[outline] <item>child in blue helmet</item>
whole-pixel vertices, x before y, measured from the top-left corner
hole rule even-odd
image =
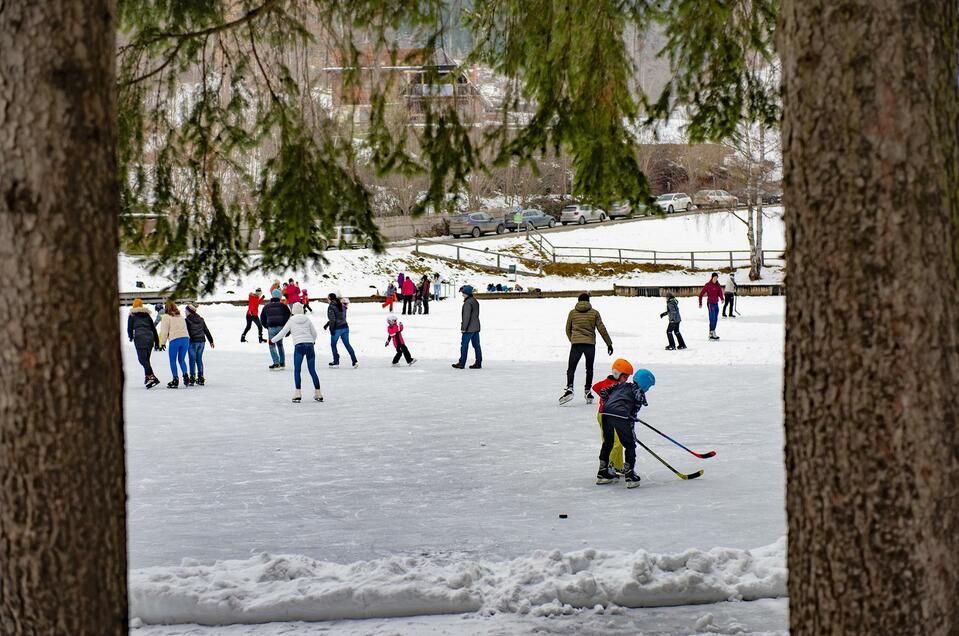
[[[640,485],[640,478],[634,471],[636,456],[636,447],[634,425],[640,409],[647,404],[646,395],[655,383],[655,376],[648,369],[638,369],[633,376],[633,382],[619,383],[603,389],[600,393],[602,399],[601,422],[603,433],[603,442],[599,456],[600,464],[596,484],[607,484],[618,478],[608,462],[616,435],[622,444],[625,456],[623,471],[624,480],[628,488],[634,488]]]

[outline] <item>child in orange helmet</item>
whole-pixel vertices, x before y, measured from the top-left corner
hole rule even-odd
[[[626,381],[633,375],[633,366],[626,360],[621,358],[614,361],[611,374],[604,379],[594,384],[591,391],[600,396],[597,417],[602,439],[602,416],[603,400],[601,391],[606,388]],[[615,439],[613,449],[610,456],[610,465],[616,470],[611,472],[622,471],[624,463],[624,449],[618,437],[614,432]],[[620,474],[616,472],[617,480]]]

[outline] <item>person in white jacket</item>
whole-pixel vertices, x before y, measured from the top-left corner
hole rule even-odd
[[[165,310],[161,320],[158,336],[161,350],[165,348],[168,350],[172,379],[166,386],[175,390],[179,385],[177,362],[186,379],[189,375],[187,370],[186,357],[189,346],[189,334],[185,320],[174,301],[168,300],[165,304]]]
[[[291,305],[292,316],[280,330],[280,331],[270,338],[270,344],[287,336],[291,336],[294,346],[294,376],[295,390],[292,402],[301,403],[301,368],[304,358],[314,385],[314,399],[319,402],[323,401],[319,380],[315,366],[315,350],[314,345],[317,337],[317,333],[309,317],[305,316],[303,305],[297,302]]]

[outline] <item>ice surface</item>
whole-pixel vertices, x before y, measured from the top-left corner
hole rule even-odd
[[[585,407],[580,389],[571,405],[558,407],[568,347],[563,330],[571,299],[483,301],[483,371],[450,369],[459,349],[459,301],[432,303],[430,316],[401,317],[416,366],[390,367],[391,349],[385,348],[385,311],[374,305],[355,304],[350,310],[351,338],[361,361],[360,369],[327,369],[329,342],[319,342],[318,362],[326,403],[291,404],[292,371],[269,372],[266,345],[238,343],[245,309],[225,305],[201,307],[218,345],[205,355],[208,387],[145,391],[132,347],[125,346],[131,566],[135,607],[148,607],[156,599],[157,577],[169,575],[168,616],[198,621],[196,598],[222,598],[235,618],[256,607],[273,619],[281,607],[321,609],[322,604],[296,605],[295,588],[308,598],[319,589],[350,589],[343,599],[369,616],[396,615],[396,608],[418,611],[512,610],[510,604],[534,597],[535,585],[508,571],[511,563],[565,563],[586,551],[619,556],[592,560],[595,599],[570,572],[579,604],[682,603],[776,595],[748,568],[725,569],[702,555],[718,546],[747,550],[774,543],[784,535],[781,380],[783,299],[748,298],[743,317],[721,322],[719,342],[706,342],[705,312],[691,299],[680,299],[689,351],[666,353],[662,299],[600,298],[595,301],[614,339],[615,354],[652,369],[658,378],[643,418],[698,451],[716,449],[717,457],[702,462],[645,430],[639,436],[681,470],[706,469],[703,479],[682,482],[639,449],[640,489],[594,485],[599,436],[594,407]],[[656,554],[692,550],[708,551],[684,560],[687,580],[658,597],[638,583],[635,563],[649,564]],[[467,571],[448,596],[431,597],[431,586],[403,585],[365,586],[371,575],[404,577],[390,567],[405,563],[426,581]],[[263,564],[263,551],[282,561],[275,581],[260,582],[250,573]],[[570,603],[559,579],[541,582],[557,593],[557,612]],[[170,377],[165,354],[154,354],[154,367],[164,383]],[[597,356],[597,379],[612,362],[602,349]],[[325,321],[325,305],[315,304],[317,328]],[[547,591],[533,607],[550,612]],[[609,590],[634,590],[634,602]],[[694,569],[701,558],[709,563],[707,575]],[[738,551],[728,564],[748,562]],[[315,578],[328,581],[330,588],[314,587]],[[215,567],[215,560],[239,560]],[[261,583],[275,592],[261,595]]]

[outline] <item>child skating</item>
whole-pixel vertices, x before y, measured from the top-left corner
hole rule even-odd
[[[660,314],[660,318],[668,316],[669,321],[666,332],[668,341],[668,345],[665,350],[682,350],[687,348],[679,329],[681,318],[678,301],[672,293],[668,292],[666,298],[666,311]],[[672,334],[675,334],[678,345],[677,347]]]
[[[391,281],[386,288],[385,296],[385,300],[380,307],[387,308],[392,314],[394,302],[396,301],[396,287]]]
[[[392,342],[396,350],[396,353],[392,361],[393,366],[398,364],[401,357],[404,357],[408,365],[414,364],[417,360],[412,357],[405,343],[405,340],[402,334],[404,328],[402,323],[398,323],[395,315],[391,314],[387,319],[387,324],[388,338],[385,344],[386,347]]]
[[[622,443],[625,457],[623,475],[627,488],[634,488],[640,485],[640,478],[634,471],[636,456],[636,442],[634,430],[634,423],[642,406],[647,405],[646,394],[655,383],[655,378],[649,370],[641,369],[634,374],[632,383],[628,382],[618,383],[603,389],[600,394],[603,401],[602,414],[603,441],[599,457],[600,463],[596,484],[609,484],[617,479],[615,472],[611,470],[609,461],[616,435]]]
[[[597,416],[597,420],[601,433],[601,440],[603,440],[602,411],[604,403],[601,392],[605,389],[627,381],[633,374],[633,366],[624,359],[618,359],[613,363],[611,374],[592,386],[592,391],[601,396]],[[609,462],[616,472],[615,478],[618,479],[623,469],[624,459],[623,446],[614,431],[614,442],[610,457]]]

